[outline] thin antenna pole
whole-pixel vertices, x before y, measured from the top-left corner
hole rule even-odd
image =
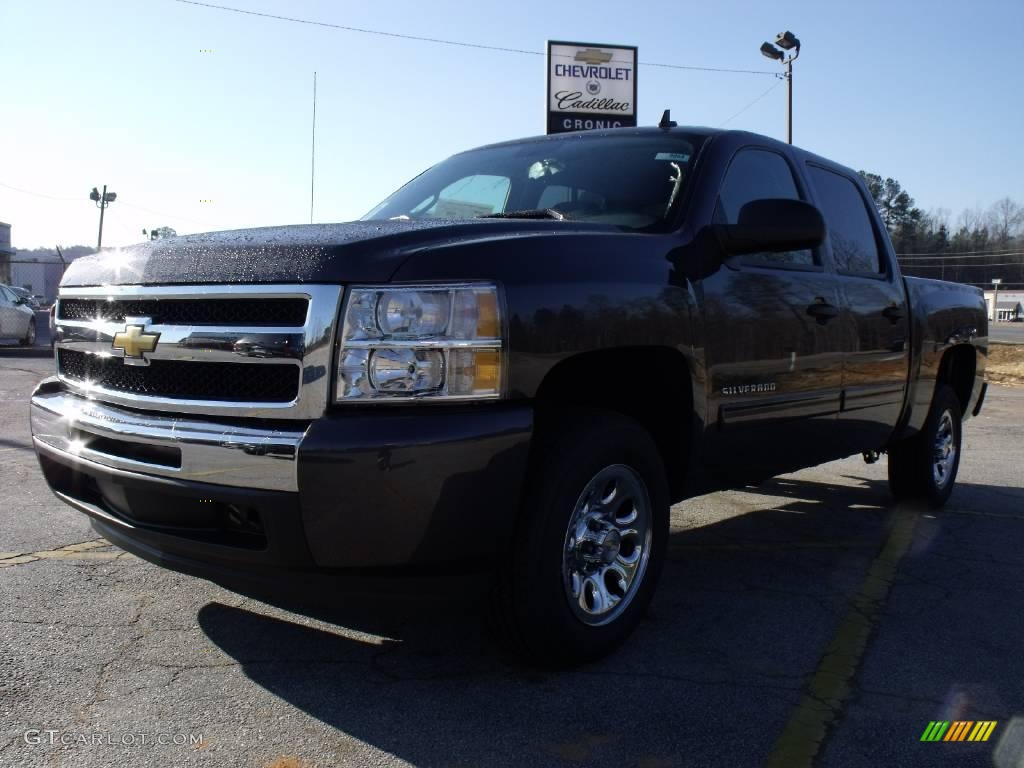
[[[311,152],[311,185],[310,208],[310,223],[313,223],[314,194],[315,174],[315,138],[316,116],[316,84],[317,74],[314,70],[313,85],[313,114],[312,129]]]

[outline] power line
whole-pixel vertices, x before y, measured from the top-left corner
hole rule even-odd
[[[546,52],[462,41],[392,32],[351,26],[249,10],[192,0],[174,0],[180,3],[270,19],[359,33],[451,46],[535,56],[545,56]],[[646,66],[671,69],[776,76],[775,72],[741,69],[708,67],[644,61],[637,64]]]
[[[0,182],[0,186],[21,193],[43,198],[61,201],[79,201],[85,199],[84,197],[62,197],[39,193],[19,188]]]
[[[216,223],[194,219],[176,214],[166,213],[157,211],[119,200],[117,202],[122,205],[131,208],[151,214],[169,219],[178,219],[195,224],[212,227],[223,228],[224,225]]]
[[[193,219],[189,217],[157,211],[133,204],[118,200],[119,206],[123,206],[170,219],[177,219],[204,226],[220,228],[224,228],[224,225],[210,222]],[[80,202],[86,199],[85,197],[61,197],[19,188],[0,182],[0,186],[24,194],[41,198],[59,201],[65,201]]]
[[[972,282],[958,281],[965,285],[970,285],[970,286],[983,288],[987,290],[992,290],[992,286],[990,283],[980,282]],[[999,285],[1001,293],[1004,289],[1016,286],[1024,287],[1024,282],[1004,282]]]
[[[922,257],[936,257],[954,255],[959,256],[963,256],[975,254],[984,255],[1005,255],[1006,252],[1020,250],[1019,246],[1000,248],[981,251],[962,251],[952,252],[948,251],[936,252],[912,253],[897,253],[897,257],[909,257],[913,258]]]
[[[779,80],[748,104],[718,126],[720,129],[755,105],[778,87],[783,82]]]
[[[1018,262],[984,263],[972,263],[966,264],[962,263],[924,264],[920,264],[904,265],[906,269],[945,269],[949,268],[974,269],[986,269],[990,267],[1011,266],[1015,266],[1019,267],[1024,266],[1024,261],[1016,261]]]
[[[950,252],[941,256],[897,256],[901,262],[921,260],[928,260],[932,261],[946,259],[966,259],[971,260],[1000,257],[1005,257],[1024,256],[1024,250],[1017,250],[1015,251],[984,253],[977,253],[970,255],[954,252]]]

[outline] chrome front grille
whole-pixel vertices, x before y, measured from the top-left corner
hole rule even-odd
[[[309,302],[305,299],[247,299],[213,300],[151,299],[119,300],[66,298],[58,302],[57,319],[75,321],[99,319],[122,322],[129,316],[150,317],[156,324],[227,325],[250,327],[280,326],[301,328],[305,323]]]
[[[70,390],[95,400],[141,409],[226,416],[309,419],[322,415],[330,396],[331,348],[342,292],[339,286],[305,285],[274,285],[216,286],[116,286],[61,289],[56,318],[57,374]],[[132,335],[147,340],[144,348],[133,347]]]
[[[57,354],[58,372],[68,380],[81,383],[91,382],[93,386],[122,393],[193,400],[230,401],[238,400],[256,403],[290,403],[299,396],[300,383],[298,367],[290,363],[268,365],[213,362],[189,362],[185,364],[170,360],[156,359],[149,366],[126,365],[121,358],[93,355],[71,349],[58,349]]]

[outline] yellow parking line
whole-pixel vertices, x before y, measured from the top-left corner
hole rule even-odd
[[[802,698],[780,735],[766,764],[770,768],[809,768],[813,763],[824,741],[828,729],[840,712],[850,692],[850,682],[862,660],[870,634],[878,620],[881,608],[886,600],[900,561],[909,548],[919,514],[896,510],[893,527],[882,549],[871,564],[863,582],[839,628],[823,654]]]

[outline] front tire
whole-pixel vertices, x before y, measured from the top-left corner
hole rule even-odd
[[[551,424],[537,437],[525,502],[515,541],[513,562],[502,572],[493,612],[501,639],[512,644],[517,652],[545,666],[573,666],[600,658],[618,647],[639,624],[653,595],[663,563],[669,528],[668,486],[661,457],[650,435],[634,421],[614,413],[589,410]]]
[[[891,492],[897,500],[924,500],[933,508],[942,507],[948,499],[955,484],[961,455],[962,415],[958,398],[948,385],[939,385],[926,421],[920,433],[890,449],[888,459],[888,475]]]

